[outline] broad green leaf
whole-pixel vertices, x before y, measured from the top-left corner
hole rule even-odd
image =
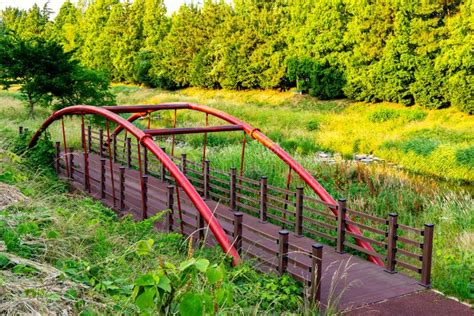
[[[154,240],[150,239],[146,240],[141,240],[137,243],[136,248],[136,252],[139,256],[143,256],[147,255],[152,251],[154,243]]]
[[[190,259],[182,262],[181,261],[179,268],[180,271],[183,271],[194,265],[196,262],[197,261],[193,258]]]
[[[223,281],[224,278],[224,274],[220,266],[216,266],[218,267],[213,267],[209,268],[206,274],[207,274],[207,277],[210,284],[215,284],[215,283]]]
[[[156,284],[156,282],[159,281],[159,277],[157,276],[155,276],[150,273],[149,273],[139,277],[135,282],[135,285],[138,286],[152,286]],[[155,278],[158,278],[158,280],[157,279]]]
[[[210,263],[209,260],[205,259],[198,259],[195,264],[196,268],[201,272],[206,272],[207,269]]]
[[[202,299],[201,295],[194,293],[188,293],[183,296],[183,297],[179,305],[179,310],[181,315],[184,316],[196,316],[203,315],[204,310],[203,308]]]
[[[157,293],[155,288],[151,287],[146,289],[143,293],[138,296],[135,301],[136,306],[140,308],[140,310],[145,310],[153,308],[155,305],[154,300],[155,296]]]
[[[169,293],[170,291],[171,293],[171,283],[168,277],[166,276],[161,276],[157,285],[158,287]]]

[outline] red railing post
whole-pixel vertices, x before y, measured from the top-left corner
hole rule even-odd
[[[268,191],[268,179],[266,176],[262,176],[260,180],[260,213],[259,211],[260,222],[265,223],[267,222],[267,207],[268,199],[267,195]]]
[[[55,168],[58,175],[59,175],[61,170],[60,167],[60,143],[61,142],[57,141],[55,143]]]
[[[236,168],[234,167],[231,168],[230,177],[230,207],[233,212],[237,211],[237,207],[236,200],[237,195],[236,188],[237,178]]]
[[[233,234],[234,240],[234,246],[238,253],[241,254],[242,250],[242,235],[243,227],[242,229],[243,217],[243,213],[239,212],[234,212],[234,222],[233,220],[234,228]]]
[[[123,212],[125,208],[125,169],[127,169],[123,166],[121,166],[119,167],[120,173],[120,185],[119,183],[120,188],[119,203],[120,211]]]
[[[431,276],[432,254],[434,234],[434,224],[426,224],[423,233],[424,240],[423,243],[423,254],[421,274],[422,274],[421,280],[421,284],[427,288],[431,287]]]
[[[397,239],[397,235],[398,223],[397,225],[398,214],[394,213],[390,213],[389,216],[388,222],[387,245],[387,249],[386,264],[385,271],[389,273],[396,273],[395,269],[396,263]]]
[[[316,305],[320,303],[321,297],[321,287],[322,271],[323,249],[323,245],[319,244],[312,244],[312,256],[311,277],[310,300],[311,304]]]
[[[167,192],[167,207],[169,211],[166,215],[166,224],[165,222],[167,232],[172,232],[173,230],[173,208],[174,200],[173,196],[175,187],[172,185],[168,185],[170,186],[167,186],[168,191]]]
[[[345,232],[345,228],[346,206],[346,199],[339,199],[337,208],[338,212],[337,221],[337,237],[336,248],[336,252],[340,253],[344,253]]]
[[[142,183],[143,181],[142,188],[142,219],[144,220],[148,218],[148,213],[147,215],[148,209],[148,175],[143,175],[142,178]]]
[[[278,271],[280,275],[284,274],[287,270],[288,262],[288,255],[289,243],[288,245],[289,234],[288,230],[284,229],[279,231],[279,240],[278,238],[279,248],[278,256],[279,262],[278,267]]]
[[[106,160],[105,158],[101,158],[100,161],[100,182],[101,194],[101,198],[104,199],[105,197],[105,184],[106,186],[105,177],[105,168]]]
[[[209,160],[206,160],[204,164],[203,177],[204,175],[204,195],[203,193],[204,199],[209,199],[210,195],[210,164]]]
[[[296,210],[295,217],[295,233],[298,237],[303,235],[303,213],[304,199],[303,201],[304,188],[302,187],[297,187],[296,192],[296,199],[295,212]]]
[[[103,148],[104,150],[103,137],[103,129],[99,129],[99,154],[101,158],[104,157]]]
[[[127,167],[130,168],[132,167],[132,152],[131,139],[129,136],[126,140],[127,160]]]

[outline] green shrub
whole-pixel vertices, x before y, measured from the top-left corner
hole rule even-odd
[[[380,123],[396,119],[400,117],[400,112],[392,109],[379,109],[369,114],[369,118],[368,116],[369,121],[376,123]]]
[[[474,145],[470,147],[464,149],[460,149],[456,151],[456,161],[460,164],[467,166],[473,167],[474,165]]]
[[[413,109],[415,110],[411,110],[405,111],[404,116],[407,122],[420,121],[424,120],[426,118],[427,114],[426,112],[421,110],[422,109]]]
[[[314,131],[318,130],[320,126],[320,122],[317,120],[311,120],[306,123],[306,129],[309,131]]]

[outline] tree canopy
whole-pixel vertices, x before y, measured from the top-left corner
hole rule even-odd
[[[206,0],[201,4],[185,4],[169,17],[162,0],[88,0],[73,4],[68,0],[63,5],[56,18],[51,21],[49,9],[36,6],[26,11],[7,7],[1,14],[1,19],[6,26],[18,33],[21,38],[39,37],[57,41],[84,66],[108,73],[114,81],[144,84],[170,89],[192,86],[209,88],[252,89],[257,88],[288,89],[295,86],[323,99],[346,97],[370,102],[391,101],[407,105],[418,104],[431,108],[455,106],[469,113],[474,113],[473,56],[473,22],[474,0],[412,1],[390,0],[373,1],[363,0],[235,0],[231,3],[223,0]]]

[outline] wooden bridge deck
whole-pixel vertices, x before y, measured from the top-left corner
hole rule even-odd
[[[392,274],[385,272],[383,268],[358,257],[347,254],[338,254],[333,247],[325,246],[323,253],[323,262],[321,288],[321,303],[325,305],[329,304],[343,310],[352,309],[362,306],[396,298],[421,291],[425,289],[414,279],[399,273]],[[262,270],[272,270],[277,260],[278,246],[276,241],[281,227],[268,223],[263,223],[251,215],[243,214],[243,257],[256,257],[268,262],[258,261]],[[288,271],[297,276],[301,280],[309,280],[311,273],[306,269],[302,269],[299,262],[311,267],[311,260],[307,253],[303,253],[293,250],[304,249],[309,253],[314,242],[311,238],[297,236],[290,231],[289,240],[289,256]],[[125,211],[121,215],[132,214],[137,220],[141,219],[141,202],[140,175],[138,171],[133,169],[126,169]],[[148,182],[148,215],[151,216],[167,208],[166,204],[168,183],[149,175]],[[229,207],[213,200],[205,200],[231,239],[233,212]],[[184,217],[185,231],[187,235],[194,233],[197,225],[197,211],[182,190],[180,196]],[[89,155],[91,195],[100,200],[101,190],[99,181],[100,177],[100,157],[94,153]],[[84,187],[82,170],[84,165],[82,153],[74,156],[74,170],[71,185],[82,191]],[[106,196],[102,201],[109,206],[114,208],[111,185],[109,163],[107,161],[105,170],[106,180]],[[117,200],[119,196],[119,169],[120,165],[115,163],[113,168],[116,194]],[[175,231],[179,232],[179,223],[178,212],[174,211]],[[209,244],[216,244],[210,231],[205,241]],[[256,232],[266,232],[264,237]],[[61,175],[65,176],[65,170],[61,169]],[[158,224],[159,228],[163,228],[163,224]]]

